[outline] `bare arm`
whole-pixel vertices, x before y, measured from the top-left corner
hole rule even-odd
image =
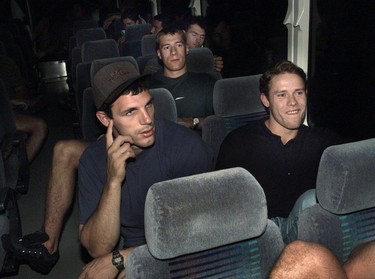
[[[125,136],[118,136],[114,141],[112,134],[113,123],[111,120],[106,133],[107,151],[107,181],[104,187],[99,203],[98,207],[84,225],[80,225],[79,231],[81,244],[87,249],[91,256],[95,258],[106,254],[112,251],[119,240],[120,234],[120,213],[121,191],[121,186],[126,174],[126,161],[128,158],[135,157],[134,151],[131,147],[130,138]]]

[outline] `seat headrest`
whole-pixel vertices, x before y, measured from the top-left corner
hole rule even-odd
[[[81,48],[81,52],[82,62],[92,62],[93,60],[100,59],[115,57],[119,57],[119,50],[116,41],[113,39],[101,39],[103,40],[88,41],[83,43]]]
[[[155,118],[159,118],[158,119],[162,118],[175,122],[177,122],[177,110],[175,101],[173,96],[168,89],[164,88],[156,88],[148,90],[153,98],[153,102],[155,109]]]
[[[366,140],[328,147],[323,153],[320,163],[318,172],[316,189],[318,201],[323,208],[335,214],[344,214],[375,207],[375,138]]]
[[[215,115],[222,117],[226,117],[250,114],[266,111],[260,99],[259,86],[259,81],[260,75],[251,75],[253,76],[248,76],[220,79],[215,83],[213,97],[213,104]]]
[[[126,41],[138,40],[141,41],[142,37],[147,34],[150,34],[152,26],[151,25],[151,24],[146,23],[144,24],[137,24],[126,26],[126,36]]]
[[[152,34],[147,34],[143,36],[141,40],[141,50],[142,56],[149,55],[155,55],[156,53],[155,46],[156,48],[156,35]]]
[[[206,73],[210,72],[214,72],[214,57],[212,51],[208,48],[205,47],[201,48],[194,48],[190,49],[188,54],[186,57],[186,64],[189,71],[189,72]]]
[[[265,195],[260,185],[250,173],[242,168],[232,168],[175,179],[154,184],[149,190],[146,198],[145,209],[145,232],[147,244],[150,252],[154,257],[161,259],[167,259],[187,254],[201,251],[259,236],[265,231],[267,222],[267,211]]]
[[[76,41],[78,46],[81,47],[83,43],[88,42],[86,41],[101,40],[106,39],[106,34],[103,28],[89,28],[87,29],[82,29],[78,30],[75,36],[76,36]]]

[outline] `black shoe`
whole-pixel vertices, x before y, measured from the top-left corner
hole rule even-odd
[[[49,273],[54,266],[57,262],[59,257],[59,253],[58,249],[54,254],[50,254],[43,244],[45,242],[49,239],[48,235],[42,230],[25,236],[17,241],[11,239],[10,235],[3,235],[2,239],[4,248],[9,253],[13,254],[16,258],[19,263],[26,263],[34,270],[40,273],[45,274]]]

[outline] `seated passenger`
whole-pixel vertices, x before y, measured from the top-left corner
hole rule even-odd
[[[187,45],[190,49],[195,48],[199,48],[203,47],[205,42],[206,36],[206,32],[207,28],[203,17],[199,16],[194,16],[190,18],[185,27],[187,43]],[[214,65],[215,69],[217,72],[221,72],[223,68],[223,61],[222,57],[214,55]]]
[[[108,37],[113,38],[119,41],[119,43],[124,40],[124,36],[121,36],[121,31],[126,29],[127,26],[138,24],[144,24],[146,23],[144,19],[140,17],[140,16],[137,10],[133,8],[126,8],[122,11],[121,15],[113,15],[106,19],[103,24],[103,28],[106,30]]]
[[[182,30],[172,26],[168,26],[160,31],[156,37],[156,43],[157,55],[163,64],[163,71],[152,74],[145,82],[151,88],[165,88],[169,90],[175,99],[176,103],[178,117],[181,123],[193,129],[201,130],[203,126],[206,117],[213,114],[213,91],[215,80],[210,75],[202,73],[192,73],[188,72],[186,62],[186,56],[189,50],[186,44],[186,39],[185,34]]]
[[[332,278],[339,279],[373,279],[375,272],[374,262],[375,260],[375,240],[361,245],[354,249],[346,262],[341,264],[334,254],[330,250],[319,244],[306,242],[298,240],[286,246],[275,265],[270,275],[270,279],[328,279]]]
[[[26,150],[29,162],[33,161],[43,145],[45,138],[47,137],[48,129],[46,122],[42,118],[32,115],[45,106],[45,102],[38,97],[32,97],[24,79],[17,65],[12,59],[5,56],[0,56],[0,75],[1,79],[4,84],[6,93],[8,96],[15,113],[16,129],[26,134]]]
[[[163,29],[163,24],[161,18],[161,14],[157,15],[156,15],[153,17],[152,26],[150,33],[154,35],[156,35],[159,31]]]
[[[79,169],[80,240],[83,245],[95,259],[84,268],[80,278],[90,278],[94,275],[98,278],[115,278],[119,272],[124,271],[124,261],[131,250],[135,247],[145,243],[143,218],[145,197],[150,186],[157,182],[213,170],[213,153],[197,135],[187,128],[166,120],[154,120],[154,109],[151,96],[134,67],[130,63],[126,66],[120,63],[115,63],[104,67],[96,74],[93,81],[94,99],[97,110],[97,117],[103,125],[107,127],[107,133],[92,145],[86,149],[80,160]],[[124,241],[124,246],[117,250],[117,244],[121,236]]]
[[[253,174],[263,188],[267,199],[268,215],[280,227],[285,243],[296,239],[298,214],[304,208],[316,203],[315,190],[307,190],[315,188],[318,168],[322,153],[328,146],[343,143],[343,139],[332,131],[324,128],[313,128],[302,125],[306,112],[307,95],[306,84],[306,76],[303,70],[289,61],[282,61],[263,74],[259,81],[260,95],[261,101],[269,111],[269,118],[252,122],[231,132],[222,143],[218,156],[216,168],[220,169],[234,167],[243,167]],[[304,193],[303,198],[297,199]]]

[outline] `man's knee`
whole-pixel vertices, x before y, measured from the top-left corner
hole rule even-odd
[[[61,164],[66,164],[77,169],[79,160],[83,152],[89,144],[88,142],[77,140],[61,140],[56,143],[54,147],[53,158],[55,162],[59,162]]]

